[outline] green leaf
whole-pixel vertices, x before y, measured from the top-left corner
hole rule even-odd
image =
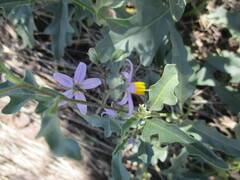
[[[223,161],[222,159],[218,157],[209,149],[200,142],[190,136],[181,130],[180,130],[178,126],[164,122],[163,120],[157,119],[152,119],[147,121],[142,133],[142,137],[146,139],[148,141],[150,141],[150,137],[157,134],[161,143],[172,143],[177,142],[183,145],[186,149],[188,153],[192,155],[196,155],[200,157],[210,164],[216,167],[223,168],[227,168],[227,166]]]
[[[238,54],[235,56],[231,55],[230,52],[226,51],[223,51],[222,54],[222,56],[214,56],[207,58],[207,64],[211,65],[213,67],[217,70],[219,70],[223,72],[227,72],[231,77],[231,83],[240,83],[240,62],[239,64],[240,58],[240,54]]]
[[[118,86],[122,84],[123,84],[123,80],[121,75],[120,74],[120,70],[122,66],[123,61],[119,61],[117,62],[112,63],[114,64],[110,64],[109,69],[110,71],[108,76],[106,80],[107,84],[108,84],[109,88],[114,89]],[[114,90],[116,91],[112,91],[111,94],[112,98],[116,101],[120,97],[122,93],[118,90]]]
[[[114,180],[130,180],[130,175],[129,173],[123,165],[122,162],[122,151],[120,151],[114,155],[112,159],[112,175]]]
[[[179,105],[181,110],[183,109],[183,105],[188,98],[192,95],[195,88],[189,83],[189,78],[192,76],[193,72],[188,62],[188,54],[186,49],[184,46],[183,41],[181,36],[175,28],[173,24],[169,22],[168,23],[170,31],[170,37],[172,45],[172,64],[176,64],[176,66],[178,74],[178,79],[179,83],[177,87],[175,89],[176,97],[177,95]]]
[[[173,105],[177,103],[177,99],[175,95],[174,94],[174,90],[176,86],[177,86],[179,82],[178,81],[176,66],[174,65],[169,64],[165,66],[163,74],[160,80],[155,84],[150,87],[149,98],[150,110],[154,110],[159,111],[162,109],[164,104]]]
[[[138,158],[142,160],[143,163],[145,163],[145,168],[147,168],[147,167],[151,162],[152,156],[153,158],[154,153],[152,149],[151,144],[147,142],[145,142],[141,140],[140,146],[138,148]]]
[[[200,134],[200,141],[208,144],[216,150],[222,151],[223,152],[229,155],[240,158],[240,141],[233,139],[231,139],[223,135],[222,133],[218,132],[216,128],[212,127],[206,126],[205,121],[201,120],[198,120],[193,123],[191,128],[187,131],[197,133],[199,136]]]
[[[52,153],[57,156],[66,157],[71,158],[78,161],[81,161],[82,157],[81,156],[81,150],[78,144],[74,141],[64,136],[60,130],[60,120],[56,114],[50,113],[48,113],[44,115],[42,122],[41,128],[36,138],[42,137],[43,136],[48,144],[50,148]]]
[[[47,10],[48,10],[54,14],[54,18],[49,26],[45,29],[44,33],[50,35],[52,39],[51,46],[54,57],[58,60],[59,60],[63,57],[65,48],[68,45],[69,41],[69,37],[74,31],[72,27],[69,22],[69,16],[68,3],[64,1],[60,1],[62,2],[55,3],[48,6],[47,5]]]
[[[240,124],[239,124],[232,130],[234,130],[236,138],[239,140],[240,140]]]
[[[169,0],[170,7],[173,19],[176,21],[179,21],[183,14],[185,9],[186,4],[186,0]]]
[[[10,102],[2,109],[2,113],[8,114],[12,114],[18,112],[25,104],[27,102],[30,100],[35,100],[39,103],[36,109],[36,112],[39,113],[46,111],[53,102],[53,98],[50,97],[40,93],[38,93],[32,90],[27,89],[23,87],[19,87],[19,85],[17,85],[8,80],[0,84],[0,92],[3,91],[3,93],[0,93],[0,98],[5,96],[9,96],[10,98]],[[36,87],[39,88],[39,87],[30,71],[27,70],[24,79],[23,78],[24,83],[28,83],[28,84]],[[2,66],[0,62],[0,71],[3,67],[4,71],[9,71],[8,69]],[[5,90],[9,89],[9,87],[11,91],[9,91],[5,92]],[[53,90],[55,94],[57,94],[57,92]],[[10,73],[12,72],[8,72],[6,73]],[[11,76],[13,76],[12,73]],[[20,88],[15,88],[18,87]]]
[[[111,117],[106,115],[107,116],[101,117],[97,115],[88,116],[88,115],[83,116],[82,114],[81,118],[82,117],[89,123],[94,127],[102,127],[104,130],[104,135],[107,137],[111,136],[111,133],[114,132],[118,133],[119,135],[121,132],[121,127],[124,122]]]
[[[223,27],[228,29],[232,35],[234,37],[238,38],[240,41],[239,37],[240,33],[240,24],[239,20],[240,16],[240,12],[232,12],[228,11],[222,7],[218,7],[217,9],[208,15],[203,16],[214,20],[213,22],[219,24]]]
[[[7,71],[2,59],[0,59],[0,73],[1,73],[5,74]]]
[[[37,0],[1,0],[0,2],[0,6],[9,6],[14,7],[18,5],[27,4],[29,4],[34,2]]]
[[[131,118],[124,122],[124,123],[121,128],[121,138],[125,138],[124,137],[127,133],[128,132],[129,132],[130,127],[135,126],[137,126],[138,123],[136,118],[135,117],[131,117]]]
[[[153,158],[152,156],[151,163],[153,165],[157,165],[159,159],[161,162],[165,162],[166,158],[167,160],[168,152],[168,146],[162,147],[158,147],[160,146],[153,145],[152,149],[154,153]]]
[[[154,57],[159,46],[163,41],[164,36],[168,33],[168,28],[166,23],[166,19],[170,19],[169,10],[164,7],[162,1],[150,0],[143,0],[139,1],[135,0],[133,2],[138,13],[135,15],[127,19],[112,19],[108,21],[110,28],[109,33],[96,45],[96,50],[100,57],[101,62],[104,63],[110,60],[113,53],[116,49],[120,49],[127,53],[137,52],[140,57],[140,61],[144,66],[149,65]],[[151,14],[151,16],[148,15]]]
[[[222,51],[222,56],[211,56],[206,59],[206,61],[205,65],[198,73],[198,79],[197,84],[200,85],[204,85],[215,86],[216,84],[216,82],[214,78],[213,73],[217,71],[217,70],[228,73],[231,77],[231,83],[239,83],[240,81],[240,65],[239,63],[240,59],[240,55],[238,54],[235,56],[231,55],[230,52],[226,51]]]
[[[32,99],[36,96],[36,93],[33,91],[27,89],[21,88],[22,89],[18,89],[2,94],[0,94],[0,97],[7,96],[11,97],[10,98],[10,102],[2,109],[2,113],[7,114],[11,114],[15,113],[21,109],[24,105],[27,102]],[[24,81],[32,85],[37,86],[38,86],[34,79],[34,78],[30,72],[30,71],[27,70],[25,74]],[[15,84],[9,81],[6,81],[0,84],[0,90],[6,88],[10,88],[15,86]]]
[[[167,175],[168,175],[169,179],[174,179],[179,176],[180,176],[181,173],[186,171],[187,170],[182,167],[182,166],[186,164],[189,161],[187,160],[188,154],[185,148],[183,148],[180,153],[181,154],[179,154],[175,157],[170,158],[171,166],[171,167],[163,171],[164,174]]]
[[[12,21],[13,25],[17,26],[16,30],[17,34],[22,38],[24,47],[26,47],[33,48],[33,47],[35,43],[34,35],[33,34],[35,30],[37,30],[36,26],[35,25],[32,13],[32,7],[29,5],[23,5],[19,6],[4,6],[5,13],[8,19]]]
[[[146,76],[144,77],[144,81],[146,85],[146,87],[149,87],[154,84],[158,82],[157,81],[160,79],[160,75],[152,71],[148,71],[150,72],[147,72]]]
[[[215,91],[217,94],[220,100],[227,105],[232,112],[238,114],[236,113],[240,112],[240,108],[239,110],[240,104],[240,93],[234,90],[232,87],[228,86],[225,87],[218,85],[214,87]]]

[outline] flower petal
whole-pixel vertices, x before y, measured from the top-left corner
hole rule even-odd
[[[101,80],[98,78],[90,78],[85,80],[80,84],[82,84],[82,88],[85,89],[91,89],[96,87],[100,85],[101,84]]]
[[[121,74],[125,77],[128,82],[129,77],[129,73],[127,72],[122,72]]]
[[[121,101],[116,104],[122,105],[121,106],[126,104],[128,100],[129,93],[127,92],[125,92],[124,96]]]
[[[68,90],[66,91],[62,94],[68,98],[72,99],[73,98],[73,94],[72,90]],[[62,102],[58,104],[58,107],[65,105],[67,102]]]
[[[73,86],[73,82],[72,78],[71,78],[68,76],[64,74],[57,72],[53,74],[53,78],[59,83],[64,86],[70,88]]]
[[[104,112],[100,115],[103,116],[105,114],[110,115],[108,116],[115,117],[117,115],[117,111],[109,109],[105,109],[104,107],[105,112]]]
[[[137,91],[135,84],[134,83],[130,83],[130,84],[127,89],[127,91],[129,91],[131,93],[136,93],[136,89]]]
[[[87,67],[85,63],[80,62],[78,65],[77,69],[75,70],[74,77],[74,82],[77,84],[79,84],[85,79]]]
[[[128,59],[125,60],[130,64],[130,70],[128,79],[128,83],[130,83],[132,79],[133,71],[133,66],[132,62]]]
[[[82,115],[86,115],[87,111],[87,105],[83,104],[81,104],[77,103],[77,106]],[[85,95],[81,92],[75,92],[74,95],[76,100],[79,100],[86,101]]]
[[[129,111],[127,115],[126,114],[125,118],[129,118],[132,114],[134,107],[132,98],[131,94],[129,94],[128,99]]]

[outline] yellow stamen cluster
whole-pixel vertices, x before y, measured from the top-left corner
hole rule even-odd
[[[134,94],[140,95],[144,95],[146,90],[146,87],[144,82],[134,82],[135,88],[136,88],[136,92]]]

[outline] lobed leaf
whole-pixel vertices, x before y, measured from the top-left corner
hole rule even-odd
[[[172,143],[177,142],[183,145],[186,149],[188,153],[192,155],[196,155],[200,157],[210,164],[216,167],[223,168],[227,168],[227,166],[223,161],[222,159],[218,157],[209,149],[200,142],[190,136],[181,130],[180,130],[178,126],[164,122],[163,120],[157,119],[152,119],[147,121],[142,133],[142,137],[146,139],[148,141],[150,141],[150,137],[153,135],[158,135],[159,139],[161,143]]]
[[[172,23],[168,22],[169,27],[170,31],[170,37],[172,45],[172,59],[171,63],[176,65],[177,70],[178,74],[178,79],[179,83],[177,87],[175,89],[176,97],[177,95],[179,105],[181,110],[183,109],[183,105],[188,98],[192,95],[195,88],[189,83],[189,78],[193,75],[193,71],[188,62],[188,53],[185,47],[184,46],[183,41],[181,36]]]
[[[202,138],[198,139],[202,142],[208,144],[216,150],[222,151],[223,152],[229,155],[240,158],[240,142],[239,140],[231,139],[223,135],[222,133],[218,132],[216,128],[207,126],[204,120],[198,120],[193,123],[191,128],[187,131],[197,133]]]
[[[87,116],[89,115],[82,116],[84,115],[80,116],[83,118],[94,127],[102,127],[104,130],[104,134],[107,138],[108,137],[110,136],[112,132],[115,132],[119,134],[121,133],[121,127],[123,123],[123,121],[118,120],[109,116],[107,116],[101,117],[97,115]]]
[[[239,63],[240,59],[240,55],[238,54],[235,56],[231,55],[230,52],[226,51],[222,51],[222,56],[211,56],[206,59],[206,61],[205,65],[198,73],[198,79],[197,84],[200,85],[216,86],[216,81],[213,75],[217,70],[228,73],[231,77],[230,83],[239,83],[240,81],[240,65]]]
[[[17,27],[16,30],[17,34],[22,38],[24,47],[26,47],[33,48],[33,47],[35,43],[34,34],[33,34],[36,29],[37,31],[37,29],[35,25],[32,12],[32,8],[30,5],[26,4],[25,5],[17,6],[4,6],[5,13],[8,19],[10,19],[15,26]]]
[[[168,146],[162,147],[154,145],[153,144],[152,149],[154,153],[154,154],[151,160],[151,164],[153,165],[157,165],[159,159],[161,162],[165,162],[166,158],[167,160],[168,152]]]
[[[170,19],[169,10],[164,7],[162,1],[148,0],[141,0],[143,1],[134,0],[133,2],[137,10],[137,14],[126,19],[112,19],[108,20],[108,22],[110,29],[109,33],[105,36],[103,40],[99,41],[96,47],[96,50],[100,57],[101,62],[104,63],[110,60],[112,55],[115,50],[120,49],[127,53],[137,52],[140,57],[140,61],[144,66],[149,65],[154,57],[159,46],[163,41],[164,37],[169,31],[166,23],[166,19]]]
[[[0,92],[3,91],[0,94],[0,98],[5,96],[9,96],[10,100],[8,104],[2,109],[2,113],[8,114],[12,114],[18,112],[27,102],[31,100],[35,100],[39,103],[36,109],[37,114],[38,113],[42,113],[48,109],[52,104],[54,99],[50,97],[39,93],[35,91],[27,89],[16,84],[8,80],[0,84]],[[27,70],[24,77],[23,82],[36,87],[40,88],[38,84],[36,82],[33,76],[30,71]],[[9,70],[4,67],[6,66],[1,66],[1,62],[0,64],[0,71],[3,67],[3,71],[8,73]],[[5,92],[6,88],[12,90],[10,91]],[[53,90],[55,94],[57,93],[57,92]]]
[[[147,167],[151,162],[151,160],[154,154],[154,152],[150,143],[146,142],[145,142],[141,140],[141,142],[138,148],[138,158],[142,160],[142,161],[145,165],[145,168],[147,168]]]
[[[50,148],[52,153],[57,156],[66,157],[71,158],[78,161],[81,161],[82,157],[81,156],[81,150],[78,144],[74,141],[64,136],[60,130],[60,120],[56,114],[51,113],[47,113],[43,116],[41,128],[36,138],[43,137],[44,137]]]
[[[202,17],[206,17],[210,20],[213,19],[214,21],[212,22],[219,24],[224,28],[227,28],[229,30],[233,37],[239,38],[240,32],[240,24],[239,20],[240,16],[240,12],[232,12],[228,11],[222,7],[218,7],[218,8],[214,10],[214,11],[207,15],[206,15]]]
[[[52,51],[54,56],[57,60],[59,60],[63,57],[65,48],[70,43],[69,38],[69,37],[74,31],[72,27],[69,22],[69,14],[68,3],[64,1],[59,1],[61,2],[50,4],[51,5],[47,6],[47,10],[48,10],[54,14],[54,18],[49,26],[45,29],[44,33],[50,35],[52,39],[51,44]]]
[[[150,110],[154,110],[159,111],[162,109],[164,104],[173,105],[177,103],[177,99],[175,95],[174,94],[174,90],[175,88],[178,84],[179,83],[177,77],[178,79],[177,73],[176,66],[171,64],[169,64],[165,66],[163,74],[160,80],[155,84],[150,87],[149,98],[149,100]]]

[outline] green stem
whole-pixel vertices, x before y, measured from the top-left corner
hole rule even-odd
[[[192,10],[188,12],[183,15],[184,17],[188,17],[194,15],[203,9],[207,3],[208,0],[205,0],[201,2],[197,7]]]
[[[0,91],[0,95],[3,94],[5,94],[12,91],[25,87],[21,85],[16,85],[18,86],[14,86],[7,88],[1,89]]]
[[[96,13],[95,10],[82,2],[78,0],[71,0],[74,2],[78,5],[82,7],[95,14]],[[106,19],[107,18],[103,15],[99,13],[98,12],[99,17],[104,18],[102,19]]]
[[[109,106],[103,105],[100,103],[95,103],[84,101],[72,99],[70,99],[60,94],[60,95],[58,93],[50,92],[45,90],[41,87],[36,87],[23,81],[22,83],[23,83],[22,85],[18,85],[7,88],[1,89],[0,91],[0,95],[3,94],[5,94],[14,90],[21,89],[26,89],[34,91],[48,96],[54,98],[60,97],[60,101],[64,102],[63,101],[71,103],[75,103],[84,104],[88,106],[97,107],[101,106],[102,108],[114,110],[120,112],[122,112],[127,113],[128,111],[123,109]],[[102,101],[97,100],[100,102]]]

